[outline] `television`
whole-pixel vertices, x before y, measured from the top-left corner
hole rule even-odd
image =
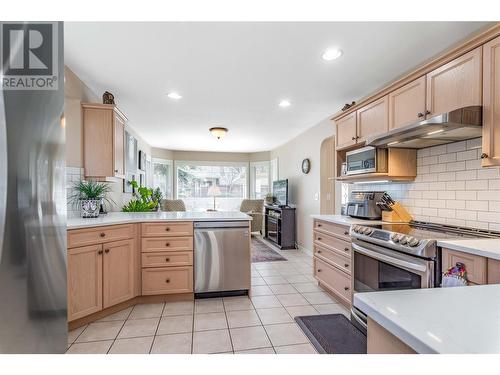
[[[275,204],[279,206],[287,206],[288,204],[288,180],[286,179],[284,180],[279,180],[273,181],[273,194],[276,200]]]

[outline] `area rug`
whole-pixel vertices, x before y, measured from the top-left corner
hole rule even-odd
[[[329,314],[327,315],[320,315],[295,317],[296,321],[318,352],[322,354],[367,354],[367,340],[365,335],[357,328],[342,314]]]
[[[286,259],[262,241],[252,236],[251,241],[252,259],[252,263],[260,262],[279,261],[286,261]]]

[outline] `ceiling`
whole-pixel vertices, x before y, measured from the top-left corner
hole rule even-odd
[[[94,91],[100,95],[107,90],[114,94],[116,103],[127,114],[131,126],[152,146],[176,150],[243,152],[268,151],[282,144],[335,113],[346,103],[367,95],[487,25],[479,22],[411,22],[401,23],[351,22],[311,23],[151,23],[130,22],[82,23],[66,22],[65,27],[65,63]],[[344,54],[337,60],[326,62],[320,57],[327,47],[340,47]],[[217,140],[207,130],[215,125],[230,129],[225,139]],[[166,94],[173,91],[183,96],[180,100],[169,99]],[[277,105],[283,99],[289,100],[292,105],[284,109]]]

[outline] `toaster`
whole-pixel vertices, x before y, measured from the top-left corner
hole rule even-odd
[[[380,220],[382,215],[381,208],[376,204],[380,199],[385,192],[363,191],[353,191],[350,195],[349,200],[346,206],[346,214],[354,218],[358,218],[372,220]]]

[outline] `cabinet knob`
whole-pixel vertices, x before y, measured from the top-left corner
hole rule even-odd
[[[165,246],[168,247],[170,246],[170,243],[166,243]]]
[[[318,237],[317,240],[320,241],[323,239],[320,237]]]
[[[105,249],[105,253],[109,253],[110,250],[109,249]]]
[[[105,233],[103,232],[101,232],[100,235],[100,237],[105,237]]]
[[[488,158],[488,154],[484,153],[483,152],[480,156],[481,160],[482,159]]]
[[[344,248],[344,251],[347,252],[349,251],[349,248],[345,247],[347,248]]]
[[[352,140],[356,140],[356,137],[352,137]]]
[[[418,118],[424,117],[424,114],[421,112],[420,111],[417,115]]]
[[[344,267],[348,268],[349,266],[349,264],[344,264]]]
[[[167,227],[166,226],[165,231],[170,231],[170,229],[171,228]]]
[[[165,260],[167,262],[169,262],[170,258],[167,257]]]
[[[322,224],[318,224],[317,227],[322,227]]]
[[[101,251],[100,249],[97,253],[100,255],[103,253],[102,249]]]
[[[345,292],[346,291],[350,289],[349,287],[344,287]]]
[[[118,169],[115,169],[114,172],[117,173],[118,173]]]
[[[166,283],[170,283],[170,279],[166,279],[165,283],[166,281]]]
[[[431,114],[431,111],[427,110],[425,111],[425,115],[427,115]]]
[[[318,273],[321,272],[321,269],[318,269],[317,271]]]
[[[320,254],[322,252],[319,250],[317,250],[317,253]]]
[[[349,235],[349,233],[350,232],[346,231],[345,230],[344,235]]]

